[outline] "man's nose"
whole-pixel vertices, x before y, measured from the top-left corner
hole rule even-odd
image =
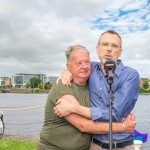
[[[112,51],[112,45],[110,44],[108,44],[107,50],[110,51]]]
[[[82,66],[83,68],[87,68],[87,64],[84,62],[82,62]]]

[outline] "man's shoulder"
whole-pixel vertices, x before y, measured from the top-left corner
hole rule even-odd
[[[91,62],[92,66],[98,65],[100,63],[98,62],[93,61]]]
[[[60,79],[58,83],[54,83],[51,88],[49,92],[49,95],[53,95],[55,92],[55,94],[59,94],[64,93],[62,94],[69,93],[73,93],[72,90],[73,92],[72,87],[73,86],[70,87],[63,85],[62,81]]]
[[[129,66],[124,66],[123,69],[123,71],[129,72],[131,74],[139,74],[137,70],[136,69]]]
[[[119,62],[119,64],[117,68],[119,69],[116,69],[120,72],[121,71],[122,72],[126,74],[126,73],[129,74],[127,73],[132,74],[137,74],[138,75],[139,74],[137,70],[129,66],[123,64],[121,60],[117,61]],[[119,71],[119,70],[120,70],[120,71]]]
[[[56,90],[60,89],[67,90],[68,89],[72,89],[72,85],[71,87],[69,86],[64,85],[60,79],[58,83],[54,83],[52,87],[54,89],[58,89]]]
[[[92,61],[91,63],[92,71],[98,68],[99,68],[99,64],[101,63],[97,62],[94,62]]]
[[[119,72],[120,76],[119,74],[120,77],[126,78],[126,80],[132,79],[139,80],[140,76],[137,70],[131,67],[127,66],[123,66],[120,73]]]
[[[55,101],[64,95],[67,94],[73,95],[74,93],[73,88],[72,90],[72,86],[70,87],[63,85],[61,81],[60,81],[57,83],[53,84],[52,88],[51,88],[48,96],[50,100],[51,98],[51,102],[52,100],[55,105]]]

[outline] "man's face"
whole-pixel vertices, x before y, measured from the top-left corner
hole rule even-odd
[[[81,49],[82,50],[79,50],[72,52],[70,56],[70,60],[68,64],[67,65],[68,69],[72,74],[74,79],[77,80],[81,81],[81,82],[88,79],[91,72],[91,67],[90,58],[87,52]]]
[[[100,61],[104,64],[106,60],[110,60],[110,59],[115,61],[116,63],[118,59],[121,55],[122,51],[121,46],[121,42],[119,37],[115,34],[106,33],[102,35],[99,42],[101,44],[97,45],[96,49],[96,53],[98,54]]]

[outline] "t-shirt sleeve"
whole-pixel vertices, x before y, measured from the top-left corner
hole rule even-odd
[[[73,95],[74,95],[73,91],[71,87],[68,87],[64,85],[60,82],[58,84],[54,84],[50,92],[48,97],[50,97],[48,98],[52,100],[51,101],[55,106],[56,101],[60,98],[66,94]]]

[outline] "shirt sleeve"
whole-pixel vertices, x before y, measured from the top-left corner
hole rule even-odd
[[[51,90],[49,94],[49,99],[51,100],[51,104],[52,102],[55,106],[56,101],[60,98],[66,94],[73,95],[74,95],[73,91],[71,87],[68,87],[64,85],[60,82],[59,83],[54,85]]]

